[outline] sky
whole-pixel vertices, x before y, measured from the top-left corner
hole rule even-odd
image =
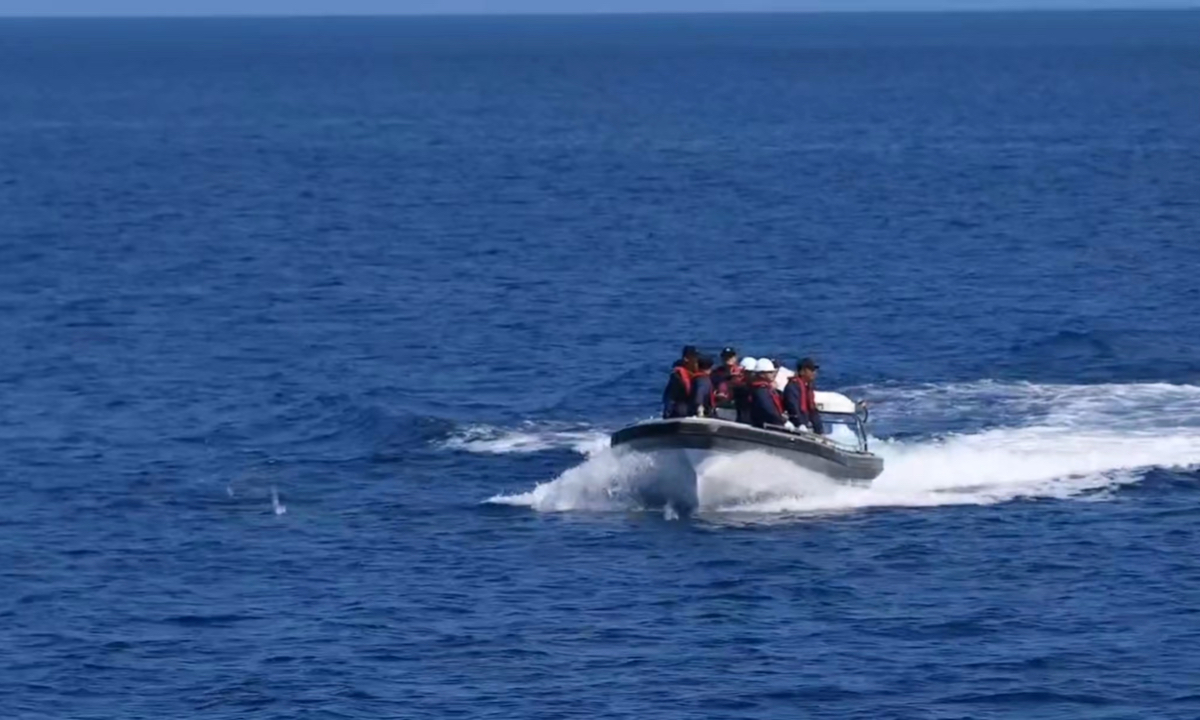
[[[1200,0],[389,0],[0,0],[0,16],[98,16],[263,15],[335,15],[503,13],[705,12],[734,11],[922,10],[1060,9],[1186,7],[1200,6]]]

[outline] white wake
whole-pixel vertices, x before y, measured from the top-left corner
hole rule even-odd
[[[1158,384],[1086,386],[980,383],[941,386],[860,388],[856,394],[881,398],[876,410],[878,425],[902,429],[906,424],[954,426],[963,422],[1001,419],[1000,425],[966,434],[933,434],[918,440],[875,442],[872,449],[885,459],[885,472],[868,487],[847,486],[797,468],[786,461],[758,453],[743,453],[706,469],[699,479],[699,512],[826,513],[873,507],[901,507],[999,503],[1022,498],[1097,497],[1104,490],[1140,480],[1146,467],[1188,468],[1200,465],[1200,387]],[[497,495],[488,502],[529,507],[541,511],[630,509],[638,507],[641,490],[663,481],[668,468],[657,467],[655,457],[609,451],[600,437],[583,442],[589,459],[525,493]]]

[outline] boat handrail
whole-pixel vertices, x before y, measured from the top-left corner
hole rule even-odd
[[[791,430],[784,426],[769,424],[764,424],[764,429],[780,432],[792,435],[796,435],[845,451],[860,453],[866,452],[863,448],[831,439],[826,436],[815,433],[805,428],[799,428]]]

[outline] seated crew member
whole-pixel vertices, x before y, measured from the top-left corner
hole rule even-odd
[[[741,361],[740,366],[742,372],[733,378],[730,390],[736,413],[736,422],[744,424],[751,424],[751,413],[750,384],[756,371],[757,359],[748,356]]]
[[[695,354],[681,358],[673,366],[666,386],[663,393],[663,419],[687,417],[692,389],[692,378],[697,369],[697,360]]]
[[[731,347],[725,347],[721,353],[721,365],[713,370],[711,374],[717,405],[724,405],[732,402],[732,392],[731,383],[735,377],[741,374],[742,370],[738,362],[737,350]]]
[[[797,364],[796,373],[789,381],[784,393],[784,404],[790,421],[797,426],[808,426],[814,433],[823,434],[824,427],[815,400],[815,381],[819,365],[810,358],[805,358]]]
[[[713,363],[712,358],[701,355],[697,360],[697,369],[692,378],[691,391],[689,402],[689,415],[700,417],[714,417],[715,399],[711,375]]]
[[[759,359],[755,367],[756,371],[755,377],[750,384],[751,407],[750,405],[751,423],[754,427],[761,428],[767,425],[785,426],[789,424],[784,416],[782,400],[774,387],[773,379],[776,371],[774,364],[768,359]]]

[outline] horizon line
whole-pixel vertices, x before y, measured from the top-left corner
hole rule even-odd
[[[1015,4],[1011,7],[973,8],[954,8],[918,7],[887,9],[875,8],[799,9],[692,10],[605,11],[601,10],[479,12],[475,11],[449,12],[394,12],[390,13],[368,12],[314,12],[284,13],[257,12],[239,13],[196,13],[184,12],[172,14],[114,13],[103,14],[95,13],[7,14],[0,12],[0,20],[69,20],[73,19],[108,20],[304,19],[385,19],[408,18],[592,18],[613,17],[779,15],[903,15],[916,14],[973,15],[1029,13],[1050,14],[1068,14],[1186,12],[1200,11],[1200,2],[1190,0],[1186,3],[1165,2],[1151,6],[1104,6],[1071,8],[1039,7]]]

